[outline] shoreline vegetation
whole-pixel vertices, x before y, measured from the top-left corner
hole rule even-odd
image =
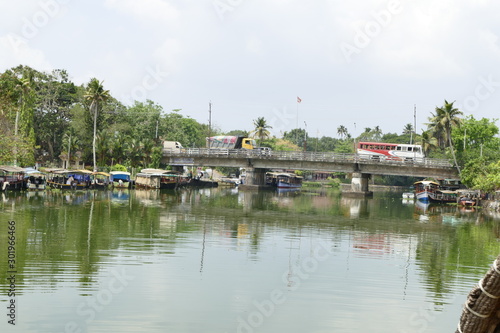
[[[296,151],[354,153],[356,142],[362,141],[420,145],[426,157],[447,159],[455,165],[462,181],[467,187],[487,193],[500,189],[500,161],[497,154],[500,149],[499,129],[496,123],[497,119],[475,119],[473,115],[466,116],[451,102],[444,100],[443,106],[436,106],[434,110],[427,110],[427,128],[418,133],[411,123],[403,124],[401,133],[384,133],[380,126],[368,127],[355,138],[343,124],[333,124],[331,136],[311,137],[305,128],[291,128],[281,133],[279,137],[271,135],[272,128],[265,117],[257,115],[252,124],[248,124],[248,128],[223,131],[210,123],[200,122],[189,116],[190,111],[179,108],[166,112],[162,106],[150,100],[133,102],[128,105],[114,97],[101,80],[93,78],[84,84],[73,83],[67,70],[59,69],[48,72],[39,71],[28,66],[20,65],[0,73],[0,132],[4,133],[0,138],[0,165],[48,167],[58,167],[96,171],[108,171],[119,164],[127,170],[147,168],[167,168],[161,164],[163,141],[178,141],[185,147],[206,147],[206,137],[217,135],[240,135],[254,138],[259,147],[267,147],[274,151]],[[386,176],[381,182],[386,185],[407,186],[417,180],[407,177],[398,177]],[[219,168],[222,173],[234,173],[235,168]]]

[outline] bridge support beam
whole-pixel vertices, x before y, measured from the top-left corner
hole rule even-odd
[[[341,193],[346,196],[353,197],[369,197],[373,195],[373,192],[369,191],[368,183],[371,176],[372,175],[358,172],[354,172],[352,175],[351,186],[351,190]]]
[[[260,168],[246,167],[246,175],[244,183],[238,187],[243,190],[248,189],[255,190],[264,189],[268,189],[272,187],[265,184],[265,174],[267,169]]]

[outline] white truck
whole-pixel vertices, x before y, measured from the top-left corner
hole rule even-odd
[[[180,152],[184,149],[181,143],[180,142],[172,141],[164,141],[163,144],[163,149],[168,151],[175,152]]]

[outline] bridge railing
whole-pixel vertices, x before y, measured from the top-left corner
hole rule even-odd
[[[163,149],[164,156],[189,157],[205,157],[228,158],[251,158],[262,159],[285,160],[298,160],[324,162],[349,163],[380,164],[403,165],[415,165],[421,167],[438,167],[447,168],[452,166],[448,160],[444,159],[416,158],[412,158],[402,159],[394,157],[379,157],[372,155],[367,155],[327,152],[313,152],[291,151],[271,151],[239,149],[224,149],[193,148],[181,149]]]

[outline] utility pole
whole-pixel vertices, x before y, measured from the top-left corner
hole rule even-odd
[[[411,135],[412,137],[414,132],[415,134],[415,142],[416,140],[416,104],[414,104],[414,124],[413,131],[411,131]],[[414,152],[414,161],[416,157],[416,155],[415,146],[413,150]]]
[[[305,120],[304,122],[305,127],[304,140],[304,152],[306,152],[307,148],[307,125]]]
[[[211,133],[211,100],[209,103],[209,125],[208,142],[208,147],[210,150],[211,146],[211,139],[210,141]]]

